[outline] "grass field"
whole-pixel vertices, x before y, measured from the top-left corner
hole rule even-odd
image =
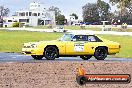
[[[110,35],[98,35],[101,36],[103,38],[117,42],[121,44],[121,49],[120,53],[116,54],[116,57],[121,57],[132,58],[132,51],[131,53],[132,49],[132,36],[124,36]]]
[[[3,52],[21,52],[22,44],[26,42],[33,42],[45,40],[51,40],[56,39],[62,35],[61,33],[50,33],[38,32],[34,32],[20,31],[14,31],[0,30],[0,51]]]
[[[0,30],[0,52],[21,52],[22,44],[26,42],[33,42],[45,40],[53,40],[58,38],[62,35],[64,34],[60,33],[51,33],[39,32],[35,32],[19,31],[12,31],[4,30]],[[109,35],[98,35],[100,36],[107,39],[118,42],[120,43],[122,48],[121,49],[120,53],[115,55],[117,56],[115,57],[119,57],[132,58],[132,36],[125,36]]]

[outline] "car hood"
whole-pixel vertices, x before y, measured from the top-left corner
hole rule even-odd
[[[59,40],[52,40],[50,41],[44,41],[32,42],[24,43],[24,45],[28,45],[35,44],[37,45],[41,43],[46,43],[55,42]]]

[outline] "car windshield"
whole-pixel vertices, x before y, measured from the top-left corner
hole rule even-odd
[[[63,29],[63,27],[59,27],[56,29]]]
[[[65,34],[59,39],[62,41],[71,41],[74,36],[73,34]]]

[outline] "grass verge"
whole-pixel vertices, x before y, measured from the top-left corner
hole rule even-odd
[[[98,35],[101,36],[103,38],[117,42],[121,44],[121,49],[119,53],[114,56],[117,57],[121,57],[128,58],[132,58],[132,51],[131,53],[132,49],[132,36],[126,36],[112,35]]]
[[[0,30],[0,52],[21,52],[21,50],[23,43],[28,42],[33,42],[45,40],[52,40],[56,39],[62,35],[61,33],[51,33],[37,32],[20,31],[14,31],[4,30]]]

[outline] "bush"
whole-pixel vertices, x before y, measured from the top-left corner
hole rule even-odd
[[[20,27],[21,25],[21,23],[17,22],[16,22],[12,24],[12,27]]]

